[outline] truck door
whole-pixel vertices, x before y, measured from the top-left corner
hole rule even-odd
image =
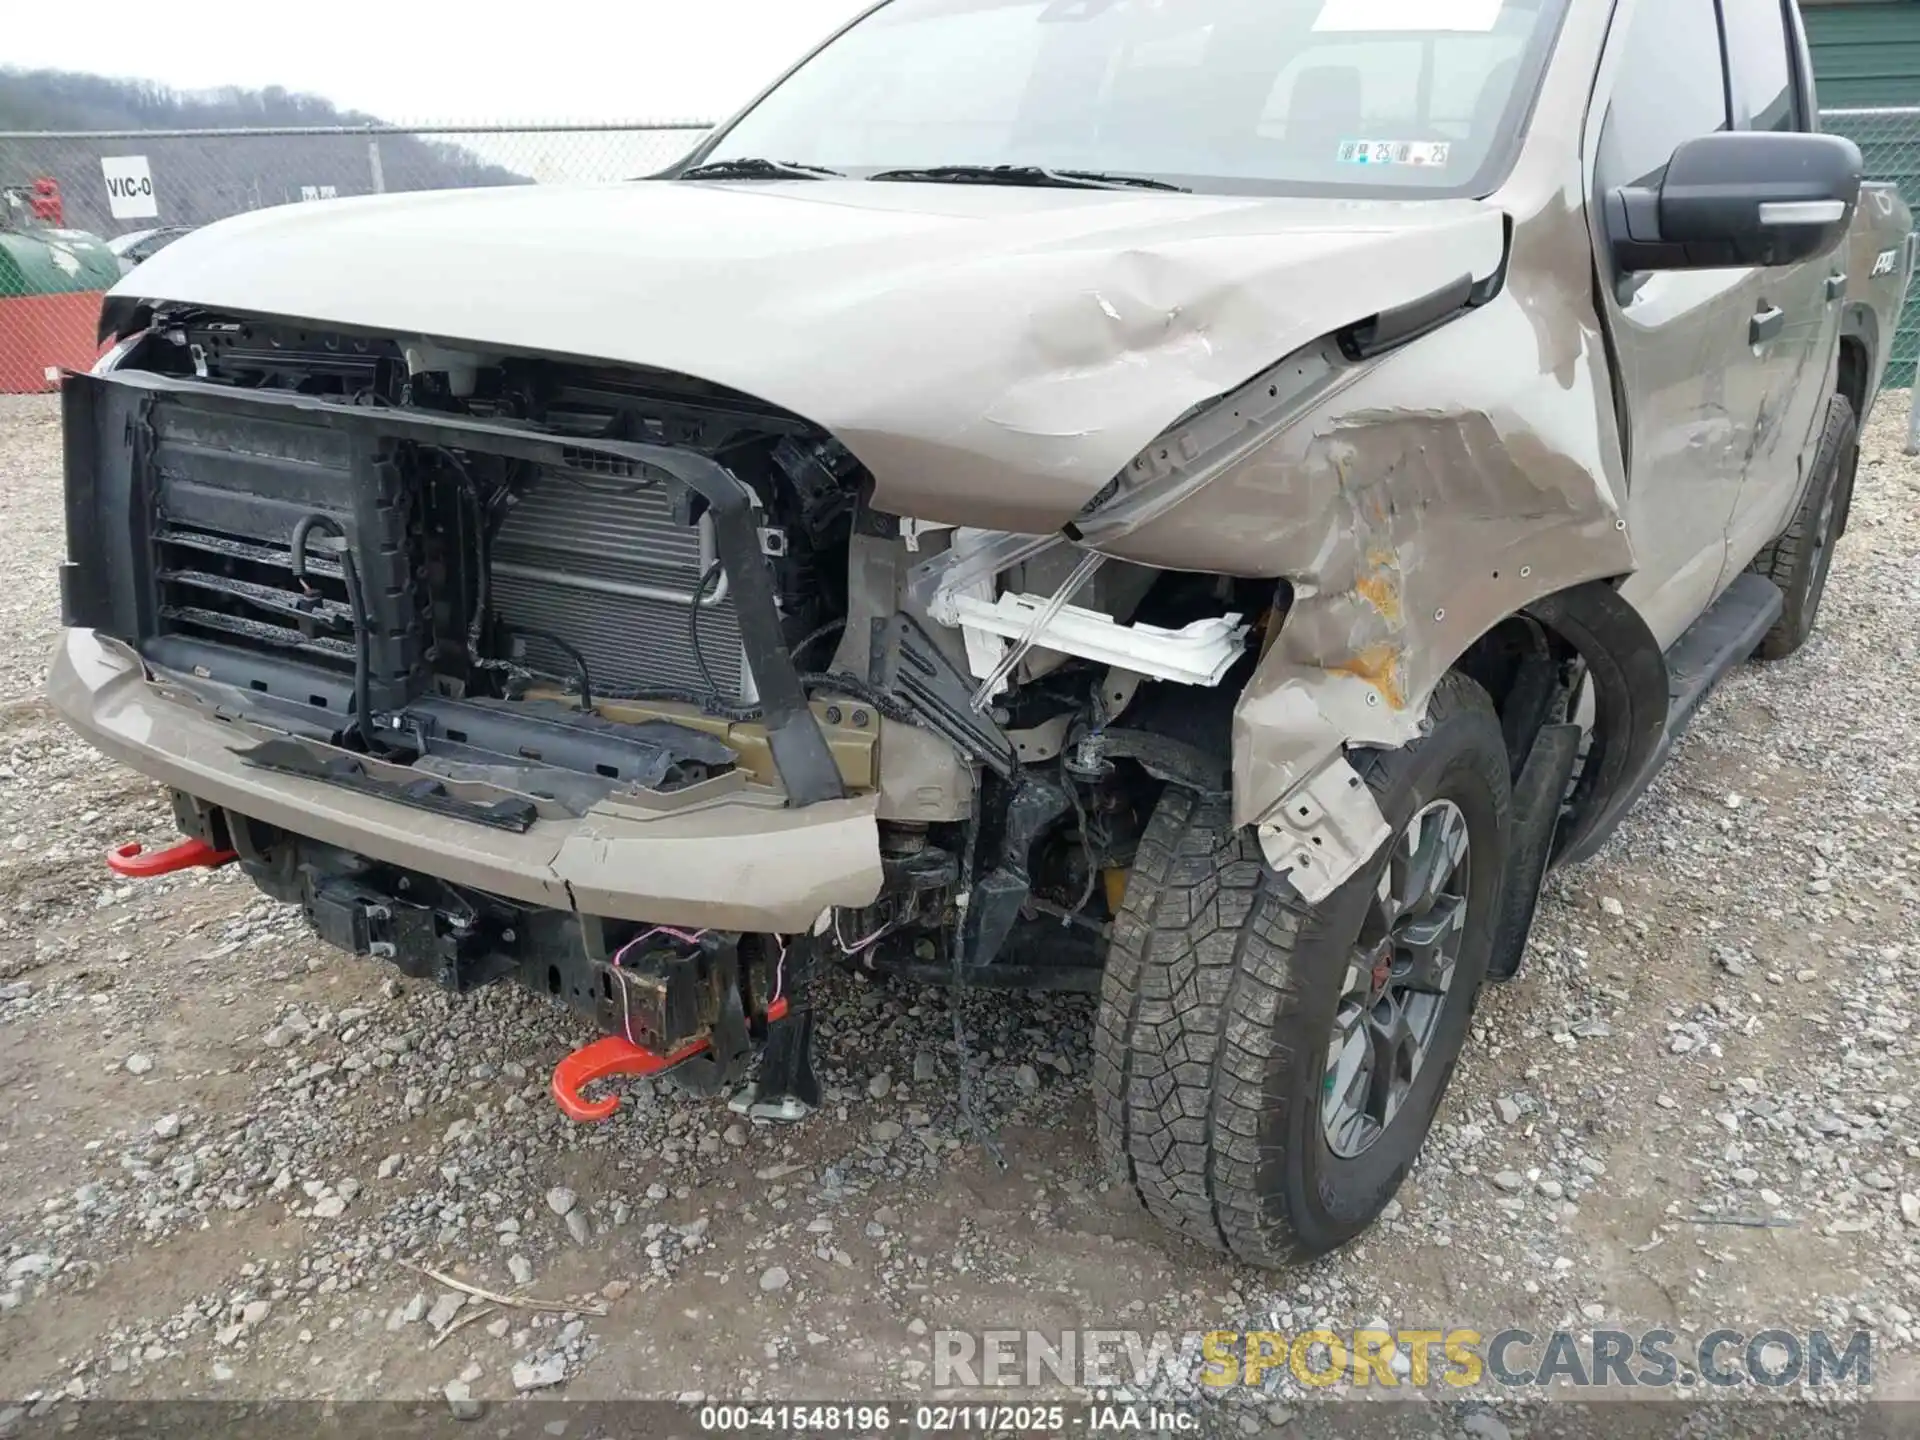
[[[1656,184],[1680,143],[1728,128],[1731,122],[1719,13],[1714,0],[1642,0],[1617,7],[1602,80],[1587,141],[1603,322],[1608,328],[1624,411],[1629,491],[1627,516],[1641,568],[1622,589],[1663,644],[1671,643],[1714,597],[1726,566],[1727,534],[1756,435],[1764,387],[1761,359],[1752,342],[1752,326],[1764,306],[1759,272],[1741,269],[1635,274],[1618,271],[1599,226],[1599,196],[1622,184]]]
[[[1721,584],[1728,583],[1787,525],[1818,442],[1833,375],[1847,280],[1845,245],[1810,262],[1761,272],[1762,311],[1755,324],[1757,357],[1765,370],[1762,400],[1744,480],[1729,532],[1729,554]],[[1726,32],[1735,125],[1750,130],[1805,131],[1816,128],[1811,81],[1793,0],[1720,0]]]

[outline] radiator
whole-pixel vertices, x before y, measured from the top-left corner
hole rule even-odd
[[[581,651],[589,666],[594,684],[600,690],[666,687],[706,692],[694,648],[695,596],[715,556],[710,519],[683,526],[672,515],[667,488],[637,477],[594,470],[546,467],[509,512],[492,542],[490,583],[493,612],[514,636],[530,666],[559,676],[573,675],[577,667],[562,651],[531,631],[549,632]],[[699,650],[722,696],[752,700],[733,597],[725,573],[715,570],[697,607]]]

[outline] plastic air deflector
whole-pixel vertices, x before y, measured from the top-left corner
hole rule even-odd
[[[882,690],[899,698],[930,729],[1004,779],[1010,779],[1020,766],[1014,744],[991,718],[971,709],[973,689],[913,616],[900,612],[889,619],[873,621],[870,675]]]
[[[1578,759],[1583,733],[1577,723],[1542,726],[1514,786],[1509,851],[1503,876],[1488,975],[1497,981],[1517,977],[1549,864],[1563,801]]]
[[[149,852],[138,842],[130,842],[108,850],[106,857],[107,865],[116,874],[129,879],[146,879],[198,868],[216,868],[236,860],[236,853],[230,850],[218,850],[200,839],[188,838],[159,850]]]

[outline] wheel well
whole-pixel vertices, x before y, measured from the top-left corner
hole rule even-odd
[[[1852,403],[1856,418],[1864,424],[1866,416],[1867,390],[1871,368],[1871,360],[1865,342],[1859,336],[1847,335],[1841,338],[1838,361],[1837,391]]]
[[[1216,686],[1206,687],[1147,681],[1118,722],[1118,728],[1160,736],[1184,749],[1192,774],[1194,765],[1210,772],[1216,763],[1229,776],[1232,762],[1232,725],[1235,708],[1291,608],[1292,592],[1286,580],[1234,578],[1196,572],[1164,571],[1128,618],[1129,622],[1176,630],[1194,621],[1232,612],[1244,616],[1252,627],[1248,649]]]
[[[1541,598],[1488,628],[1450,666],[1478,683],[1489,695],[1500,720],[1512,777],[1519,778],[1544,727],[1574,719],[1583,680],[1592,690],[1591,742],[1583,753],[1576,794],[1570,797],[1556,852],[1564,852],[1608,820],[1612,801],[1632,784],[1661,741],[1668,710],[1668,674],[1662,648],[1637,611],[1620,596],[1615,580],[1593,580]],[[1108,735],[1140,737],[1140,753],[1115,753],[1158,783],[1174,781],[1203,792],[1230,780],[1233,713],[1293,599],[1286,582],[1166,572],[1131,618],[1171,627],[1227,607],[1254,618],[1256,643],[1219,685],[1208,689],[1148,682]]]
[[[1453,668],[1470,677],[1488,693],[1502,722],[1512,773],[1517,776],[1540,728],[1554,718],[1555,707],[1567,685],[1567,674],[1575,648],[1532,616],[1521,614],[1507,617],[1483,635],[1459,657]]]
[[[1495,625],[1461,656],[1455,667],[1481,684],[1492,697],[1505,734],[1513,773],[1518,776],[1543,725],[1573,718],[1574,681],[1582,676],[1592,683],[1594,703],[1592,742],[1556,844],[1556,856],[1576,847],[1613,819],[1614,798],[1626,793],[1659,746],[1669,708],[1666,658],[1645,622],[1609,582],[1593,581],[1547,597]]]

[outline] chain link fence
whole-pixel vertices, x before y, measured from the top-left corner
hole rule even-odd
[[[0,132],[0,393],[50,389],[61,368],[88,368],[97,352],[94,337],[101,292],[163,244],[192,228],[255,209],[351,196],[460,188],[621,180],[657,173],[686,154],[711,129],[711,122],[670,120],[594,125],[300,126],[247,129],[59,132]],[[564,202],[554,208],[554,223],[565,225]]]
[[[624,179],[656,173],[687,153],[710,128],[710,121],[653,121],[622,124],[310,127],[178,131],[0,132],[0,392],[46,389],[61,368],[83,368],[91,362],[99,294],[126,270],[181,231],[258,208],[374,193]],[[1920,108],[1828,111],[1823,124],[1861,144],[1870,177],[1897,182],[1909,203],[1920,213]],[[1912,387],[1920,354],[1920,292],[1917,287],[1892,352],[1887,387]],[[1920,408],[1915,409],[1914,440],[1920,447]],[[554,220],[566,223],[563,202]]]

